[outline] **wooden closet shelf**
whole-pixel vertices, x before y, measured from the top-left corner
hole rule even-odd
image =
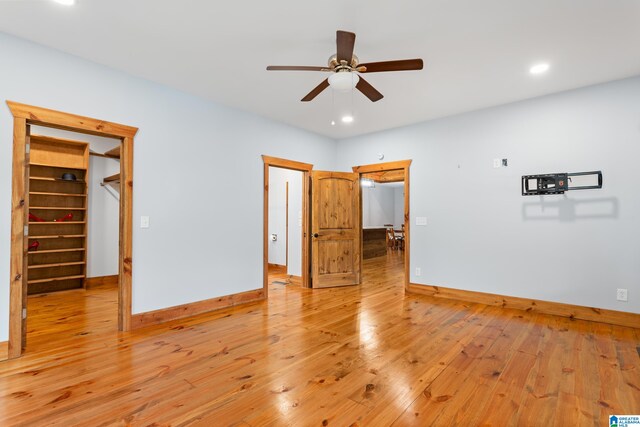
[[[30,176],[29,179],[31,180],[46,181],[55,182],[74,183],[78,183],[85,184],[85,181],[83,180],[78,179],[74,180],[64,180],[60,178],[43,177],[37,176]]]
[[[120,145],[115,148],[107,151],[104,154],[104,155],[109,157],[118,158],[118,160],[121,156],[120,147]]]
[[[38,195],[53,196],[74,197],[86,197],[86,194],[66,193],[62,193],[42,192],[29,192],[29,195]]]
[[[70,170],[81,171],[86,171],[86,168],[79,168],[71,167],[56,165],[41,163],[34,162],[30,162],[31,167],[32,166],[39,166],[50,167],[54,168]]]
[[[120,173],[118,173],[111,176],[103,178],[103,184],[108,183],[116,183],[120,182]]]
[[[49,239],[68,238],[83,238],[87,236],[84,234],[75,234],[73,235],[42,235],[28,236],[28,239]]]
[[[76,279],[83,279],[86,277],[83,275],[76,275],[72,276],[65,276],[46,278],[47,279],[29,280],[28,283],[29,284],[44,283],[48,282],[65,280]]]
[[[68,262],[60,263],[44,264],[32,265],[28,266],[28,269],[37,269],[44,268],[61,267],[79,265],[83,265],[86,263],[83,261],[79,261],[75,262]]]
[[[88,208],[80,207],[64,207],[46,206],[48,207],[40,206],[30,206],[29,209],[32,210],[73,210],[82,211],[87,209]]]
[[[67,225],[84,224],[87,222],[83,221],[57,221],[59,222],[51,221],[46,221],[44,222],[30,222],[27,224],[32,225]]]
[[[68,249],[64,249],[46,250],[28,251],[28,254],[36,254],[34,255],[40,254],[55,253],[74,252],[85,251],[85,248],[72,248]]]

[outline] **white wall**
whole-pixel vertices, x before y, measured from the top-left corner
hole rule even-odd
[[[404,187],[394,187],[394,219],[393,221],[395,229],[400,229],[404,223]]]
[[[333,169],[337,144],[332,140],[174,90],[170,88],[7,35],[0,33],[0,98],[60,110],[139,127],[134,152],[133,314],[259,288],[262,284],[262,211],[263,171],[261,153],[311,163],[318,169]],[[0,106],[0,212],[4,212],[0,219],[0,259],[0,294],[0,342],[7,339],[8,323],[12,125],[12,117],[7,106]],[[150,229],[138,229],[140,215],[150,215]],[[222,239],[225,231],[231,236]],[[222,182],[228,185],[213,185]]]
[[[269,241],[269,251],[268,262],[274,264],[287,265],[287,273],[301,277],[302,237],[301,215],[302,209],[302,188],[303,172],[273,167],[269,167],[269,235],[277,234],[277,241]],[[288,265],[287,263],[286,202],[286,182],[289,183],[289,207]]]
[[[377,228],[384,227],[384,224],[393,224],[395,217],[395,203],[394,188],[390,186],[386,186],[377,182],[374,187],[362,187],[361,191],[362,197],[362,219],[364,228]]]
[[[117,159],[89,156],[88,197],[88,208],[87,267],[87,277],[98,277],[118,274],[119,238],[119,195],[117,186],[108,186],[104,187],[100,185],[104,177],[113,175],[120,172],[120,163]],[[31,134],[46,135],[87,142],[91,152],[103,153],[119,145],[121,141],[111,138],[106,138],[38,126],[31,126]]]
[[[289,171],[289,240],[289,254],[287,270],[287,274],[302,277],[302,231],[303,185],[304,173],[297,171]]]
[[[98,277],[118,274],[119,262],[119,184],[101,186],[102,179],[120,172],[120,162],[114,159],[90,156],[89,191],[88,232],[87,277]]]
[[[640,77],[600,85],[341,141],[338,145],[338,168],[349,171],[352,165],[377,163],[376,153],[384,153],[386,161],[413,159],[410,171],[411,258],[412,282],[640,313],[640,192],[637,175],[640,152]],[[604,189],[568,192],[564,195],[527,197],[521,196],[520,177],[526,174],[603,170]],[[616,302],[616,288],[628,288],[629,302]],[[492,158],[509,158],[508,168],[492,169]],[[427,216],[428,226],[415,226],[415,216]],[[422,267],[422,276],[415,277],[415,267]]]

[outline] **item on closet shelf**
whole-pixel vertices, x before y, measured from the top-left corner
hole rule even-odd
[[[28,251],[37,251],[38,248],[40,244],[39,241],[36,240],[34,241],[28,245]]]
[[[46,222],[45,220],[31,213],[28,214],[29,221],[34,222]]]
[[[60,222],[71,221],[73,218],[73,214],[71,213],[69,213],[67,214],[61,218],[53,220],[55,221],[53,222]]]
[[[71,173],[63,173],[61,179],[67,181],[75,181],[77,180],[76,175],[75,175]]]

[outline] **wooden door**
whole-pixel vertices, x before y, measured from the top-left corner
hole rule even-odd
[[[360,205],[360,195],[359,174],[353,173],[314,171],[312,177],[312,287],[317,288],[352,285],[360,284],[360,269],[361,233],[359,209]]]

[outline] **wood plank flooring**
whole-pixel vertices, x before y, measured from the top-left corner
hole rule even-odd
[[[425,296],[404,295],[402,284],[402,253],[365,261],[363,286],[312,290],[280,284],[270,285],[270,300],[126,333],[116,332],[116,290],[103,288],[29,297],[28,352],[20,359],[0,363],[0,425],[47,426],[169,425],[176,426],[390,426],[608,426],[608,414],[640,414],[640,330],[480,305],[438,300]]]

